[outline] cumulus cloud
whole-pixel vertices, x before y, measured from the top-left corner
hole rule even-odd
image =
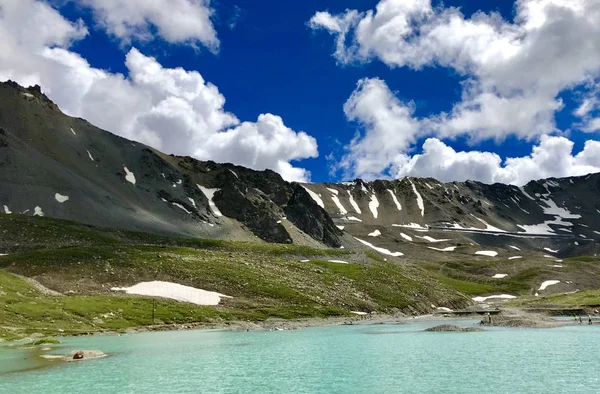
[[[391,121],[414,125],[413,135],[428,135],[443,139],[464,136],[472,143],[490,139],[501,143],[509,134],[528,141],[538,141],[541,136],[559,133],[555,123],[555,114],[565,107],[560,95],[575,88],[590,86],[600,75],[600,2],[591,0],[516,0],[514,22],[504,20],[500,14],[479,12],[466,18],[457,7],[433,6],[431,0],[380,0],[373,11],[348,10],[340,14],[317,12],[308,23],[311,28],[326,31],[336,38],[334,57],[341,63],[368,62],[377,59],[391,67],[406,67],[417,70],[426,67],[446,67],[463,76],[461,100],[449,111],[417,120],[407,113],[397,113]],[[371,166],[389,170],[405,163],[399,155],[377,155],[377,148],[370,146],[371,155],[365,154],[364,148],[377,129],[369,126],[370,115],[364,113],[362,117],[348,116],[350,120],[357,120],[365,130],[365,134],[348,146],[349,153],[342,162],[345,169],[352,168],[351,174],[370,176],[371,171],[361,171],[364,162],[372,162]],[[597,95],[598,89],[593,88],[576,112],[582,123],[573,126],[588,132],[600,131],[600,120]],[[400,148],[406,143],[405,132],[401,131],[393,139],[379,142],[382,150],[390,144],[396,144]],[[378,83],[383,91],[388,88],[384,83]],[[393,94],[389,106],[397,100]],[[359,87],[348,102],[356,97]]]
[[[321,12],[315,14],[308,24],[315,29],[324,29],[337,38],[335,57],[341,62],[381,60],[391,67],[407,67],[418,69],[428,66],[440,66],[450,68],[463,75],[468,83],[464,84],[463,100],[449,112],[433,117],[432,124],[442,136],[467,134],[474,140],[498,138],[511,134],[524,138],[530,138],[555,131],[554,113],[563,106],[559,96],[560,92],[589,81],[590,75],[600,75],[600,2],[587,0],[518,0],[515,5],[516,15],[514,23],[503,20],[499,14],[477,13],[468,19],[456,7],[432,7],[431,0],[381,0],[374,10],[363,12],[350,10],[338,15]]]
[[[154,30],[161,38],[170,43],[200,43],[214,52],[219,49],[219,41],[211,19],[213,11],[208,0],[81,0],[78,4],[91,8],[95,21],[110,34],[127,44],[135,40],[148,41],[152,39]]]
[[[0,42],[0,80],[11,79],[25,85],[40,84],[48,95],[68,114],[85,118],[98,126],[122,136],[142,142],[166,152],[219,161],[228,161],[260,170],[269,168],[279,172],[286,180],[307,181],[310,175],[306,170],[292,166],[291,161],[318,156],[316,140],[303,132],[297,132],[286,126],[280,117],[270,114],[261,114],[255,122],[242,122],[233,114],[224,110],[225,98],[214,84],[206,81],[198,71],[165,68],[156,59],[144,55],[133,47],[126,56],[125,64],[129,72],[127,77],[94,68],[84,58],[69,49],[72,42],[85,36],[87,32],[82,22],[71,23],[46,4],[35,0],[21,0],[18,4],[9,0],[0,0],[0,33],[3,38]]]
[[[407,176],[416,176],[433,177],[442,181],[454,181],[477,180],[487,183],[493,183],[497,182],[522,185],[533,179],[539,179],[551,177],[579,176],[600,171],[600,142],[591,140],[586,142],[583,150],[577,154],[573,156],[573,142],[563,137],[543,136],[539,144],[534,146],[530,155],[522,157],[508,158],[503,161],[496,153],[475,151],[459,152],[438,139],[434,138],[427,139],[424,143],[422,153],[406,159],[406,164],[398,169],[394,176],[398,177]]]
[[[402,103],[383,81],[378,79],[362,79],[344,107],[347,119],[358,123],[362,131],[346,147],[346,153],[335,166],[334,170],[341,170],[346,178],[374,179],[379,177],[396,178],[407,176],[417,176],[434,177],[442,181],[465,180],[477,180],[488,183],[499,182],[517,184],[523,184],[532,179],[548,177],[575,176],[600,171],[600,141],[588,140],[582,152],[573,155],[573,142],[563,137],[542,135],[538,144],[533,147],[531,155],[519,158],[507,158],[504,162],[498,154],[491,152],[469,151],[458,152],[438,138],[427,138],[422,146],[423,153],[412,156],[410,154],[418,140],[435,133],[431,119],[419,119],[414,116],[414,103]]]
[[[413,118],[414,104],[401,102],[389,89],[384,81],[377,79],[364,79],[359,81],[355,90],[344,106],[345,115],[349,120],[361,123],[365,133],[356,135],[347,148],[349,152],[343,158],[337,166],[348,173],[366,178],[375,178],[380,174],[389,172],[390,166],[397,166],[402,163],[405,157],[403,153],[415,142],[419,131],[419,122]]]
[[[582,96],[581,102],[574,112],[574,115],[580,118],[582,123],[581,126],[581,130],[590,133],[600,131],[600,82],[596,82],[589,85],[588,88]]]

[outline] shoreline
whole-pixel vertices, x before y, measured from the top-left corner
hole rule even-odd
[[[57,335],[44,335],[36,333],[21,339],[2,342],[6,345],[47,337],[52,338],[66,338],[87,336],[122,335],[151,332],[208,330],[240,332],[249,331],[283,331],[304,329],[304,328],[352,325],[406,324],[415,321],[479,321],[484,320],[485,316],[478,313],[448,316],[445,312],[413,316],[402,314],[381,314],[354,316],[345,316],[322,318],[318,317],[293,320],[280,319],[276,318],[262,321],[235,321],[204,322],[173,324],[164,324],[126,328],[122,331],[107,330],[76,333],[57,333]],[[547,314],[531,312],[518,308],[507,308],[500,314],[492,317],[492,324],[476,325],[478,327],[500,327],[533,329],[569,326],[588,325],[586,317],[581,324],[575,320],[556,320]],[[596,316],[593,320],[595,325],[600,323]]]

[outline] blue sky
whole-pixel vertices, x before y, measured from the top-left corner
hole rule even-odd
[[[591,159],[597,146],[591,147],[583,159],[576,156],[584,147],[585,141],[597,139],[597,129],[584,126],[595,119],[595,83],[600,72],[600,64],[588,63],[581,66],[585,72],[565,82],[556,77],[556,95],[546,92],[544,98],[563,99],[563,108],[549,112],[555,124],[538,131],[512,131],[510,126],[465,125],[461,122],[460,130],[433,119],[443,113],[449,113],[464,100],[465,81],[474,79],[488,90],[495,93],[505,88],[488,75],[499,69],[476,59],[465,62],[454,54],[450,61],[440,58],[420,64],[421,60],[388,61],[400,48],[385,46],[375,34],[362,40],[357,33],[358,20],[364,19],[367,11],[386,16],[376,7],[402,0],[305,1],[301,2],[234,0],[215,0],[209,3],[190,0],[177,0],[182,4],[188,2],[211,10],[210,23],[219,42],[218,50],[209,48],[200,36],[192,31],[184,41],[165,36],[163,22],[157,22],[149,11],[142,27],[147,35],[143,37],[111,31],[109,12],[118,13],[118,8],[104,10],[104,20],[97,0],[46,2],[39,0],[25,0],[22,7],[43,4],[73,26],[80,18],[87,34],[70,32],[72,36],[55,42],[44,37],[46,47],[63,48],[89,63],[87,70],[102,70],[108,75],[123,74],[125,82],[132,78],[124,59],[133,47],[145,57],[153,57],[163,70],[181,68],[187,72],[197,71],[205,81],[215,85],[225,100],[224,111],[235,115],[237,122],[218,121],[215,132],[239,126],[239,122],[255,122],[260,114],[278,115],[293,134],[302,131],[317,140],[318,157],[305,140],[298,143],[302,152],[298,161],[287,147],[263,163],[255,156],[271,154],[258,150],[248,154],[254,161],[241,159],[239,164],[288,171],[273,163],[290,162],[296,168],[309,171],[312,182],[337,181],[358,176],[369,178],[411,175],[437,177],[443,180],[478,178],[485,182],[501,181],[523,183],[532,177],[578,175],[595,170],[600,164]],[[416,18],[410,22],[423,28],[412,33],[406,41],[425,35],[424,30],[444,24],[444,15],[455,15],[459,6],[463,21],[478,20],[474,13],[495,14],[496,22],[485,20],[486,26],[513,26],[525,23],[515,19],[519,12],[513,2],[505,0],[481,1],[453,1],[434,2],[426,21]],[[557,148],[565,161],[562,169],[530,156],[533,148],[547,135],[564,137],[555,144],[574,144],[574,152],[565,152],[566,147]],[[347,10],[356,10],[359,16],[348,30],[344,59],[336,51],[336,33],[323,24],[308,22],[319,12],[326,12],[327,21],[341,21]],[[372,103],[365,107],[367,88],[383,94],[389,92],[398,107],[375,122],[371,122],[381,103]],[[59,77],[35,70],[27,74],[8,69],[1,73],[23,82],[39,79],[46,91]],[[67,112],[96,120],[86,104],[62,102],[56,86],[49,93]],[[541,14],[552,15],[552,7],[571,11],[576,15],[594,14],[595,10],[571,10],[559,0],[522,0],[543,5]],[[189,154],[205,159],[236,161],[237,154],[204,152],[200,147]],[[120,123],[99,124],[116,133],[151,144],[159,137],[144,137],[133,132],[120,132]],[[181,154],[168,140],[183,137],[165,134],[157,148]],[[448,147],[457,152],[486,152],[481,155],[434,157]],[[378,159],[376,145],[366,141],[368,135],[388,148],[387,159]],[[431,144],[441,149],[419,158],[426,138],[436,138]],[[572,114],[582,103],[588,97],[592,107],[583,117]],[[405,122],[408,115],[411,131],[396,130],[384,122]],[[509,170],[493,154],[503,160],[508,157],[526,158]],[[533,82],[526,80],[510,84],[510,89],[527,89]],[[403,119],[389,119],[404,108],[413,108]],[[344,106],[357,91],[355,106],[345,113]],[[432,168],[431,162],[443,161],[445,157],[448,161],[444,168]],[[443,39],[433,57],[449,48]],[[249,145],[241,143],[232,145],[231,152]],[[307,172],[294,172],[287,178],[302,177]],[[513,93],[498,93],[502,98],[514,99]],[[10,32],[8,21],[0,19],[0,25]],[[412,135],[394,144],[396,135]],[[363,92],[358,91],[357,82],[366,81]],[[227,141],[244,134],[241,129]],[[535,63],[524,67],[544,67]],[[354,147],[350,143],[359,132]],[[457,53],[469,52],[468,46]],[[168,6],[161,11],[168,15]],[[258,125],[253,131],[262,132]],[[222,140],[214,145],[223,146]]]

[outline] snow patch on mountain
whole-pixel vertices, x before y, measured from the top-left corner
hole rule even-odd
[[[306,186],[302,186],[308,193],[313,200],[322,208],[324,209],[325,207],[320,195],[307,188]]]
[[[64,195],[59,194],[61,193],[56,193],[55,196],[56,201],[62,204],[63,203],[69,200],[69,197]]]
[[[134,173],[130,171],[129,170],[126,166],[123,166],[123,168],[126,174],[125,178],[127,182],[132,183],[130,184],[136,185],[136,179]]]
[[[209,202],[209,206],[211,209],[214,215],[219,217],[223,216],[223,215],[218,208],[214,202],[213,199],[215,193],[220,190],[216,188],[212,189],[207,188],[197,184],[197,186],[207,198]]]
[[[349,201],[354,210],[357,214],[362,214],[362,212],[360,208],[354,199],[350,191],[348,190],[347,192],[349,196]]]
[[[374,218],[377,219],[378,217],[378,212],[379,202],[375,194],[372,194],[370,198],[370,201],[368,205],[371,212]]]
[[[391,189],[387,189],[387,190],[390,194],[391,195],[394,202],[398,211],[401,211],[402,209],[402,207],[397,197]]]
[[[375,246],[372,244],[366,241],[362,240],[358,238],[354,238],[358,241],[364,245],[375,250],[380,253],[394,257],[400,257],[404,255],[403,253],[399,252],[391,252],[390,250],[380,247]]]
[[[419,208],[421,212],[421,216],[424,217],[424,211],[425,211],[423,198],[422,197],[421,195],[414,184],[410,179],[409,181],[412,187],[412,189],[416,196],[416,201]]]

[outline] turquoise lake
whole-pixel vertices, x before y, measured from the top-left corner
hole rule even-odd
[[[51,367],[22,372],[14,372],[22,368],[36,366],[37,357],[23,350],[0,348],[0,393],[88,393],[393,393],[597,393],[600,386],[600,326],[578,326],[539,330],[495,328],[473,333],[425,333],[423,329],[442,323],[416,321],[407,324],[365,325],[324,327],[292,331],[254,332],[196,331],[148,333],[129,335],[68,338],[51,353],[59,354],[78,349],[100,350],[110,354],[108,358],[77,363],[58,363]],[[463,321],[456,324],[468,326],[473,323]]]

